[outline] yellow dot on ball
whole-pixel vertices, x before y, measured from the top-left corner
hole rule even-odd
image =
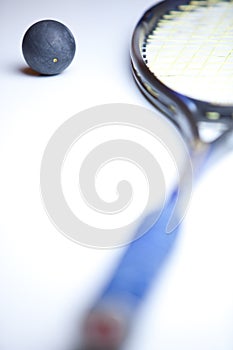
[[[54,63],[57,63],[58,61],[57,57],[56,59],[55,57],[53,60]]]

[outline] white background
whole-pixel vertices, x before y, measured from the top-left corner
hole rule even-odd
[[[79,331],[79,323],[84,312],[106,279],[121,250],[97,250],[83,247],[70,241],[59,233],[49,220],[44,210],[40,195],[39,180],[41,158],[49,138],[62,123],[73,115],[89,107],[105,103],[122,102],[137,104],[152,108],[137,89],[130,72],[129,55],[129,44],[134,26],[141,15],[154,2],[147,0],[87,1],[75,0],[58,1],[1,0],[0,13],[0,84],[1,88],[0,99],[0,244],[0,350],[72,350],[72,344]],[[233,350],[233,275],[232,271],[233,261],[232,197],[233,157],[232,152],[206,174],[194,191],[192,199],[177,246],[161,275],[144,304],[136,323],[135,328],[126,346],[126,350],[197,350]],[[26,66],[21,53],[21,44],[23,35],[29,26],[38,20],[49,18],[61,21],[71,29],[77,41],[77,53],[71,66],[61,75],[52,77],[40,77],[27,74]]]

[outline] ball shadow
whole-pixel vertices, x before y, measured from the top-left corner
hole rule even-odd
[[[20,67],[19,70],[19,72],[25,75],[35,77],[41,77],[44,76],[39,73],[35,71],[29,67]]]
[[[42,77],[40,78],[52,77],[60,75],[62,73],[50,74],[43,74],[33,70],[32,68],[28,67],[22,67],[17,70],[22,74],[33,77]]]

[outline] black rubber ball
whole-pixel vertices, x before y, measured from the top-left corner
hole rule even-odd
[[[73,59],[76,49],[75,40],[70,30],[63,24],[54,20],[42,20],[32,25],[27,31],[24,36],[22,44],[22,49],[24,57],[28,65],[35,71],[44,75],[54,75],[60,73],[69,66]]]

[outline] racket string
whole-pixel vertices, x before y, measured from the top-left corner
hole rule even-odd
[[[198,63],[201,64],[200,59],[202,55],[198,54],[205,54],[209,51],[205,46],[206,42],[204,40],[205,36],[203,32],[198,34],[196,28],[192,25],[190,30],[187,24],[173,22],[170,35],[167,29],[163,34],[165,40],[158,51],[157,56],[162,55],[165,59],[170,58],[165,62],[173,62],[173,64],[180,58],[183,63],[186,59],[189,64],[191,63],[190,58],[194,60],[195,56],[198,56]],[[216,47],[221,46],[221,56],[217,55],[214,57],[225,57],[225,52],[223,56],[224,43],[222,43],[223,29],[221,26],[221,34],[217,39],[217,29],[221,24],[226,17],[226,11],[224,13],[213,29],[213,34],[211,33],[207,36],[206,40],[211,40],[215,43],[215,47],[210,50],[207,60],[213,57],[212,53]],[[181,51],[179,51],[175,60],[175,61],[170,53],[173,48],[172,43],[176,45],[180,43],[181,45]],[[154,39],[160,40],[164,38],[161,38],[160,32],[156,29],[154,34],[150,36],[153,45]],[[184,33],[184,42],[182,42],[182,37],[177,39],[175,38],[181,29]],[[226,46],[228,56],[230,56],[228,47]],[[188,50],[184,56],[183,54],[188,47]],[[199,66],[203,69],[203,63]],[[154,56],[154,60],[159,57]],[[195,50],[192,53],[192,47]],[[189,38],[186,37],[188,32]],[[170,19],[174,19],[173,15]],[[178,25],[178,30],[175,29]],[[200,22],[199,26],[202,24]],[[149,42],[151,40],[146,40]],[[201,50],[204,48],[204,51]],[[166,50],[165,52],[164,47]]]
[[[173,89],[187,95],[187,87],[197,95],[192,97],[213,102],[222,102],[229,103],[232,99],[233,77],[233,1],[228,1],[220,0],[218,1],[192,1],[187,5],[180,6],[178,10],[174,10],[169,12],[159,20],[157,27],[146,37],[145,42],[142,48],[144,60],[148,67],[160,80]]]

